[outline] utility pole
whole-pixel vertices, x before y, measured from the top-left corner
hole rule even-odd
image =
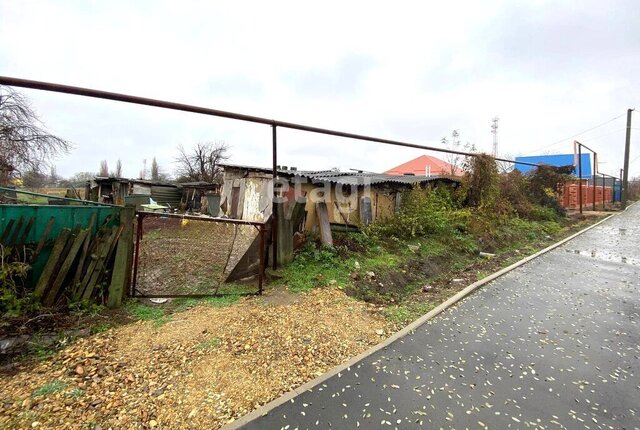
[[[583,213],[583,209],[582,205],[583,205],[582,182],[582,159],[581,146],[582,145],[578,144],[578,197],[579,211],[581,215]]]
[[[498,142],[497,137],[498,125],[499,117],[495,116],[492,120],[491,132],[493,135],[493,158],[497,157],[498,151]]]
[[[628,179],[629,161],[630,143],[631,131],[631,127],[632,111],[635,109],[628,109],[627,114],[626,138],[625,143],[624,165],[623,172],[623,179],[621,191],[622,191],[622,200],[621,207],[623,210],[626,208],[628,196]]]

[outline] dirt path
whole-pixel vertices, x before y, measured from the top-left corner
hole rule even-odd
[[[225,308],[201,306],[174,315],[170,321],[162,325],[152,321],[130,324],[81,340],[58,353],[51,359],[31,367],[22,367],[12,376],[0,375],[0,428],[88,428],[92,429],[127,428],[217,428],[328,370],[380,341],[380,329],[388,330],[387,323],[367,305],[349,298],[337,289],[324,288],[300,295],[294,300],[252,298]]]

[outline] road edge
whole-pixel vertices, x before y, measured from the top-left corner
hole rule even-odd
[[[593,224],[543,249],[516,262],[488,276],[469,285],[424,315],[384,340],[346,362],[336,366],[325,373],[293,390],[288,392],[232,422],[223,426],[219,430],[235,430],[262,416],[267,415],[270,411],[322,383],[337,374],[348,369],[358,362],[378,351],[387,347],[392,343],[415,331],[419,327],[465,298],[479,288],[530,261],[557,248],[627,210],[630,205],[624,211],[616,212]]]

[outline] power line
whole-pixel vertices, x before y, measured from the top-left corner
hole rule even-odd
[[[537,149],[533,152],[524,155],[530,155],[563,142],[567,140],[572,139],[586,133],[603,126],[612,122],[624,116],[626,114],[621,114],[607,121],[590,128],[581,132],[565,138],[561,139],[543,147]]]
[[[581,139],[581,142],[585,142],[595,140],[617,133],[621,132],[626,130],[626,128],[620,128],[598,136],[586,139]]]

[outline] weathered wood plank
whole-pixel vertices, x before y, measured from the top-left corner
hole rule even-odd
[[[55,242],[48,260],[36,285],[34,293],[35,297],[43,297],[44,294],[54,274],[54,270],[58,262],[61,258],[61,254],[66,245],[71,232],[69,229],[66,228],[61,231]]]
[[[121,213],[121,223],[123,230],[117,245],[117,249],[114,262],[109,290],[107,305],[110,308],[116,308],[121,306],[124,295],[129,285],[133,253],[132,254],[133,236],[133,221],[135,216],[135,212],[134,208],[125,208]]]
[[[73,242],[55,278],[51,287],[47,293],[43,302],[44,306],[52,306],[55,304],[55,300],[62,287],[67,275],[73,264],[81,247],[85,240],[89,230],[81,230],[73,240]]]
[[[0,238],[0,243],[4,244],[2,245],[6,245],[9,243],[5,242],[8,240],[13,226],[16,220],[12,219],[10,220],[9,220]]]
[[[316,202],[316,213],[318,217],[318,221],[320,234],[321,244],[328,246],[333,246],[331,229],[329,219],[328,210],[327,206],[325,202]]]
[[[32,216],[27,223],[23,232],[19,239],[16,243],[16,247],[21,248],[25,243],[27,239],[29,233],[35,221],[35,217],[33,216]]]
[[[90,219],[87,229],[88,232],[85,238],[79,260],[77,265],[76,270],[72,283],[75,289],[80,281],[84,268],[85,270],[87,255],[89,250],[89,246],[91,242],[93,227],[96,222],[97,218],[97,214],[93,213]]]
[[[47,223],[33,255],[32,260],[33,262],[38,257],[45,245],[52,228],[55,223],[55,219],[52,215]]]
[[[98,256],[103,246],[104,241],[113,230],[103,225],[98,230],[96,235],[89,245],[89,249],[84,263],[85,267],[82,272],[79,282],[75,286],[73,297],[74,301],[80,300],[97,262]]]
[[[86,284],[82,297],[83,300],[87,300],[91,298],[94,289],[97,284],[100,277],[105,270],[106,262],[113,247],[114,242],[117,241],[122,231],[122,227],[118,227],[113,229],[111,234],[106,239],[103,244],[101,251],[98,255],[94,269]]]
[[[16,243],[19,233],[22,228],[22,224],[24,223],[24,217],[20,216],[18,220],[11,236],[7,241],[7,245],[12,245]]]
[[[296,201],[291,203],[285,215],[282,203],[276,203],[278,206],[277,212],[278,216],[278,248],[277,246],[278,258],[277,260],[279,265],[285,265],[289,263],[293,260],[293,237],[294,231],[301,223],[305,213],[306,197],[299,197]]]
[[[94,272],[100,259],[105,252],[105,248],[107,248],[109,239],[115,233],[115,229],[102,230],[103,231],[99,238],[96,238],[95,248],[91,253],[90,258],[91,260],[81,282],[76,299],[84,299],[87,287],[91,280]]]

